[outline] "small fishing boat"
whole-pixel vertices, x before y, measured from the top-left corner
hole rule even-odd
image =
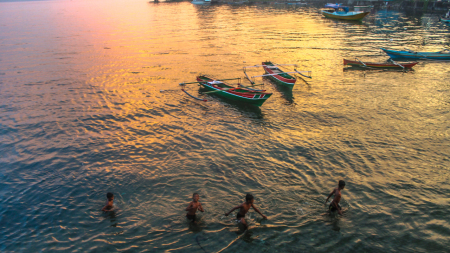
[[[392,50],[381,48],[381,49],[393,59],[397,59],[401,58],[408,59],[432,60],[450,60],[450,51],[446,50],[437,52],[416,52],[411,50],[403,51]]]
[[[262,65],[259,65],[244,67],[244,73],[250,82],[254,83],[247,75],[246,68],[259,67],[263,67],[266,74],[257,76],[252,76],[252,78],[261,77],[267,77],[276,83],[285,86],[292,88],[296,82],[296,78],[290,74],[298,74],[304,77],[311,78],[311,71],[297,71],[295,68],[294,71],[286,72],[279,68],[282,66],[298,66],[295,64],[276,64],[269,61],[265,61],[267,62],[262,62]],[[309,73],[309,75],[305,75],[302,73]]]
[[[359,67],[372,68],[393,69],[400,69],[398,68],[405,69],[409,69],[416,65],[419,62],[397,62],[392,60],[388,60],[388,61],[383,63],[367,62],[360,61],[360,60],[356,58],[355,61],[344,59],[344,65],[355,66]]]
[[[262,62],[262,66],[266,74],[270,74],[267,77],[273,81],[282,85],[289,86],[294,86],[296,81],[296,78],[292,76],[288,73],[284,71],[283,71],[277,66],[268,60],[267,62]]]
[[[241,102],[257,106],[261,106],[273,93],[266,93],[265,90],[257,90],[253,89],[240,85],[240,87],[234,87],[230,85],[222,82],[226,80],[233,80],[241,78],[219,80],[203,75],[197,77],[197,82],[192,82],[197,83],[203,87],[207,91],[201,93],[206,94],[210,94],[212,93],[227,99],[239,102]],[[182,89],[185,93],[194,98],[198,100],[207,101],[204,99],[198,98],[188,93],[186,90]],[[180,85],[191,84],[191,83],[180,83]],[[256,86],[258,85],[252,85],[249,87]]]
[[[305,2],[301,2],[301,0],[288,0],[286,3],[286,4],[291,5],[307,5],[307,3]]]
[[[446,23],[450,23],[450,9],[449,9],[446,14],[440,17],[439,20]]]
[[[330,18],[340,19],[345,20],[360,20],[370,13],[371,12],[355,11],[349,11],[349,7],[345,6],[341,4],[333,4],[329,3],[325,5],[325,8],[327,8],[327,10],[323,10],[321,11],[324,16]],[[332,9],[334,10],[329,10]]]
[[[191,2],[192,4],[201,5],[210,4],[211,2],[211,0],[194,0]]]
[[[450,18],[440,17],[440,20],[441,22],[450,23]]]

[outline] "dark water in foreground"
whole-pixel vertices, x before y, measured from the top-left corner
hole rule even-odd
[[[387,59],[378,47],[409,48],[422,51],[437,51],[449,45],[449,27],[439,22],[436,15],[418,16],[392,11],[373,12],[361,23],[337,21],[323,18],[315,7],[251,6],[193,6],[190,2],[150,4],[145,1],[48,1],[0,3],[0,252],[60,251],[69,252],[142,252],[446,252],[450,246],[449,127],[449,62],[420,62],[412,72],[364,71],[343,71],[342,58],[356,58],[382,62]],[[180,92],[178,82],[193,81],[200,72],[222,78],[241,77],[243,66],[258,64],[267,59],[280,63],[298,63],[301,70],[312,70],[313,79],[307,84],[299,80],[291,93],[266,80],[264,88],[275,94],[260,108],[234,104],[213,96],[203,95],[209,102],[197,102]],[[262,221],[254,211],[247,216],[251,231],[242,235],[232,218],[223,213],[241,202],[248,191],[256,196],[255,204],[270,219]],[[326,216],[325,198],[340,178],[347,181],[343,194],[344,217]],[[199,192],[205,210],[197,227],[190,226],[183,214],[193,192]],[[118,212],[106,215],[101,212],[107,190],[115,192]],[[190,86],[189,92],[198,95],[198,86]],[[262,69],[254,69],[253,75],[262,74]]]

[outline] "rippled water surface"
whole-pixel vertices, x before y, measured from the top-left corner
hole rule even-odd
[[[60,251],[69,252],[355,252],[446,252],[450,246],[449,177],[450,62],[421,62],[411,72],[343,70],[342,58],[381,61],[388,59],[379,47],[435,52],[449,46],[449,27],[439,22],[437,14],[404,13],[391,10],[374,11],[361,22],[346,22],[323,18],[318,12],[320,6],[296,7],[277,5],[232,6],[227,5],[195,6],[187,2],[153,4],[139,0],[54,1],[0,2],[0,252]],[[261,108],[232,103],[213,95],[201,95],[197,85],[186,86],[189,93],[208,99],[207,103],[196,101],[181,92],[178,83],[194,81],[197,74],[207,74],[220,78],[243,77],[242,67],[266,61],[299,65],[299,70],[311,70],[313,78],[306,83],[299,79],[291,92],[264,79],[264,89],[274,94]],[[269,219],[264,221],[253,210],[246,216],[251,229],[243,235],[232,217],[225,217],[224,213],[242,202],[247,191],[256,195],[255,204]],[[328,216],[324,199],[341,178],[347,182],[343,195],[344,216]],[[198,192],[205,210],[197,226],[189,225],[184,214],[193,192]],[[114,191],[116,211],[105,215],[101,211],[107,191]],[[249,75],[263,74],[262,69],[249,69]]]

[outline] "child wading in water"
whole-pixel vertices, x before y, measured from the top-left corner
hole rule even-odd
[[[330,197],[334,194],[335,196],[333,200],[329,206],[329,210],[332,212],[336,211],[336,209],[341,216],[342,214],[342,209],[339,203],[341,199],[341,190],[343,190],[345,186],[345,182],[342,180],[340,180],[337,188],[333,189],[333,190],[328,197],[325,202],[326,203]]]
[[[107,211],[111,211],[112,207],[113,209],[114,194],[110,192],[108,192],[107,195],[107,199],[108,199],[105,206],[102,209],[102,211],[107,212]]]
[[[189,212],[186,215],[187,219],[191,220],[194,223],[196,223],[196,213],[197,209],[201,211],[202,212],[204,212],[204,210],[200,202],[199,201],[199,194],[195,193],[193,195],[193,200],[185,210]]]
[[[244,225],[246,230],[248,227],[248,226],[245,220],[245,216],[251,207],[264,218],[267,219],[267,217],[260,212],[253,204],[254,200],[254,198],[251,194],[247,194],[246,197],[246,202],[245,202],[240,205],[235,207],[227,213],[224,215],[227,216],[232,212],[237,209],[240,209],[236,217],[236,219]]]

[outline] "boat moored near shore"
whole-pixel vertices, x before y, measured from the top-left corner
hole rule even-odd
[[[342,4],[330,4],[330,3],[325,5],[326,10],[322,10],[321,12],[325,17],[337,19],[348,20],[360,20],[370,13],[371,12],[355,11],[349,11],[349,7],[341,5]]]
[[[393,50],[382,48],[381,49],[393,59],[399,59],[403,58],[406,59],[427,60],[450,60],[450,52],[449,50],[445,50],[436,52],[417,52],[410,50]]]

